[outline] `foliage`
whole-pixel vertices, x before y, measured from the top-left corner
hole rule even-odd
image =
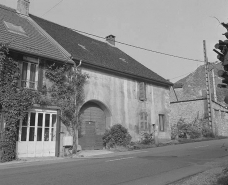
[[[201,120],[200,120],[202,127],[202,133],[203,137],[214,137],[214,135],[210,127],[209,126],[209,120],[205,118]]]
[[[25,115],[25,111],[32,107],[33,104],[39,102],[39,93],[35,91],[29,89],[19,88],[17,84],[20,77],[20,72],[19,68],[18,63],[13,60],[13,59],[9,57],[9,53],[8,44],[0,44],[0,103],[2,110],[1,110],[4,114],[5,128],[1,134],[0,143],[0,148],[1,152],[0,161],[4,162],[13,160],[17,157],[16,154],[16,148],[17,126],[17,122],[21,119],[23,119]]]
[[[178,135],[178,131],[177,124],[175,124],[171,126],[171,138],[172,140],[177,139]]]
[[[69,65],[65,64],[62,66],[57,66],[55,64],[48,67],[46,71],[46,77],[52,82],[52,86],[48,89],[49,95],[51,99],[53,104],[61,108],[61,112],[60,119],[66,126],[70,132],[73,137],[73,148],[72,152],[74,155],[77,151],[77,146],[78,132],[81,123],[80,118],[80,111],[79,113],[80,108],[84,102],[84,86],[89,76],[87,74],[83,74],[76,64],[73,67]]]
[[[207,118],[201,119],[196,118],[195,120],[190,123],[186,123],[186,121],[182,118],[180,118],[177,124],[171,126],[171,139],[176,139],[178,135],[179,138],[188,138],[194,139],[202,137],[214,137],[212,131],[209,126],[208,120]]]
[[[154,133],[142,132],[141,135],[140,143],[143,144],[149,145],[150,144],[154,144],[155,142],[153,134]]]
[[[128,130],[120,124],[115,124],[117,125],[113,125],[108,131],[107,129],[103,137],[103,145],[107,147],[108,148],[112,148],[118,146],[125,146],[129,145],[132,137],[131,136],[128,132]]]
[[[217,180],[217,185],[228,185],[228,176],[227,172],[225,172],[219,176]]]

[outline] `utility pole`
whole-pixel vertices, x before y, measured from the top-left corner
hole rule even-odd
[[[212,68],[212,73],[213,87],[214,97],[214,101],[217,102],[217,98],[216,87],[215,81],[214,68]]]
[[[212,114],[211,93],[210,81],[209,72],[209,65],[207,56],[206,47],[206,42],[207,41],[203,40],[204,53],[205,69],[206,83],[207,99],[208,114],[209,118],[209,125],[213,133],[214,133],[213,128]]]

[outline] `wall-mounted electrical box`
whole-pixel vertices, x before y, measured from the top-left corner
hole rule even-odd
[[[71,136],[64,136],[63,139],[63,146],[73,146],[73,137]]]

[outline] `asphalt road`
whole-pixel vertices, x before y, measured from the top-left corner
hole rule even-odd
[[[228,158],[228,153],[222,145],[225,144],[228,148],[228,139],[221,140],[218,140],[178,145],[175,145],[144,150],[108,155],[104,158],[82,159],[72,159],[51,161],[27,163],[10,165],[0,165],[0,185],[70,185],[115,185],[119,184],[142,185],[150,184],[154,185],[165,184],[196,173],[211,167],[219,162],[225,162]]]

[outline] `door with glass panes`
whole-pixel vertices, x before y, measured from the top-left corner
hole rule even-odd
[[[17,152],[19,157],[34,157],[51,156],[55,156],[56,131],[57,119],[57,112],[55,111],[45,111],[33,110],[35,111],[31,111],[26,114],[25,118],[18,123],[18,131]]]

